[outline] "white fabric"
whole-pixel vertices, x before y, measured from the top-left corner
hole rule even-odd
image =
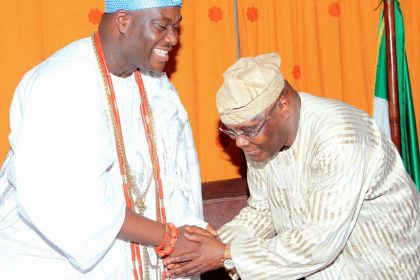
[[[374,110],[373,117],[376,122],[380,128],[384,133],[390,137],[391,135],[390,129],[389,114],[389,107],[388,100],[378,97],[374,96]]]
[[[234,219],[219,230],[220,237],[226,242],[231,242],[232,259],[242,280],[255,279],[298,279],[302,277],[309,279],[420,279],[420,196],[413,182],[406,172],[396,149],[368,115],[344,103],[329,99],[325,99],[301,93],[301,109],[298,133],[293,144],[288,150],[280,152],[265,163],[248,162],[248,183],[251,195],[246,208]]]
[[[114,138],[102,81],[90,38],[86,38],[69,45],[27,73],[17,88],[11,107],[11,132],[9,138],[11,152],[3,167],[0,188],[0,197],[4,198],[0,205],[0,279],[132,279],[130,250],[128,243],[115,239],[122,225],[125,214],[125,203]],[[202,219],[201,185],[197,158],[187,115],[173,87],[166,76],[155,78],[143,74],[143,79],[152,109],[155,122],[157,147],[163,184],[167,219],[177,225],[194,224],[203,227],[207,225]],[[133,74],[126,79],[112,76],[122,127],[128,161],[140,187],[143,188],[151,171],[151,163],[140,114],[140,98]],[[147,216],[155,220],[154,202],[154,189],[152,185],[147,196]]]

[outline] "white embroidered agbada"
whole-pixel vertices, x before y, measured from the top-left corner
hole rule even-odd
[[[27,73],[17,88],[11,107],[11,132],[9,138],[11,150],[1,172],[0,201],[0,279],[133,279],[129,243],[115,239],[123,223],[126,208],[112,127],[102,80],[90,38],[86,38],[70,44]],[[155,121],[157,149],[160,163],[167,220],[177,225],[194,224],[203,227],[207,225],[202,219],[201,183],[197,158],[187,114],[166,75],[158,78],[142,75]],[[140,100],[137,86],[133,75],[127,78],[112,77],[118,106],[128,162],[142,193],[152,171],[152,167],[140,113]],[[146,196],[146,216],[155,220],[155,205],[154,186],[152,185]],[[152,256],[152,263],[156,263],[156,258]],[[152,247],[149,252],[154,256]],[[151,279],[156,279],[152,272]]]
[[[420,279],[420,196],[413,182],[405,171],[397,151],[388,138],[381,134],[377,126],[367,114],[341,102],[300,93],[301,107],[298,133],[292,146],[263,163],[248,161],[248,183],[251,195],[246,208],[234,219],[219,230],[219,235],[224,242],[231,242],[232,259],[242,280],[257,279],[298,279],[305,276],[307,280],[354,279],[380,279],[411,280]]]

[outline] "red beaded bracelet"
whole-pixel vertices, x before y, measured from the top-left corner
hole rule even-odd
[[[155,250],[156,252],[162,250],[162,249],[164,246],[168,238],[169,229],[168,224],[165,224],[165,233],[164,237],[162,241],[159,245],[155,247]]]
[[[170,237],[169,244],[165,247],[163,246],[161,246],[165,248],[160,248],[156,247],[155,250],[155,251],[159,257],[164,257],[169,255],[173,252],[179,233],[178,229],[176,228],[174,224],[170,223],[166,224],[169,228],[170,233]],[[166,243],[167,242],[163,243],[166,244]]]

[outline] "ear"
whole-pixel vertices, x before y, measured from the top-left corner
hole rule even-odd
[[[132,15],[128,12],[124,10],[119,10],[114,13],[114,21],[116,26],[118,30],[121,34],[125,34],[127,31],[131,21],[132,21]]]
[[[290,116],[290,101],[286,94],[281,94],[278,104],[277,103],[278,109],[283,119],[288,119]]]

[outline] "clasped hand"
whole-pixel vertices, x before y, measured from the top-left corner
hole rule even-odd
[[[172,278],[187,277],[199,274],[222,267],[222,262],[224,254],[224,245],[217,237],[216,231],[209,225],[206,230],[195,226],[184,226],[180,232],[174,252],[163,260],[163,262],[167,269],[167,275]]]

